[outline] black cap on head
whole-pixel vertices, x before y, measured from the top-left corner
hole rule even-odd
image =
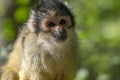
[[[60,16],[58,15],[65,16],[69,16],[71,18],[72,26],[76,25],[75,24],[73,15],[67,6],[60,0],[42,0],[41,2],[34,6],[32,10],[34,11],[34,15],[36,20],[35,21],[37,20],[42,21],[39,19],[43,19],[43,18],[52,16],[50,12],[54,12],[56,14],[53,16]]]

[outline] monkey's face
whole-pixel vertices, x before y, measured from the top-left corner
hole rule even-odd
[[[65,4],[58,0],[53,0],[49,1],[45,0],[41,3],[36,5],[33,9],[31,13],[28,25],[31,31],[37,33],[37,36],[38,34],[40,38],[39,37],[39,41],[41,39],[44,39],[41,41],[50,40],[51,40],[58,43],[59,42],[66,42],[64,41],[68,42],[66,40],[70,38],[71,35],[72,37],[71,33],[73,33],[72,31],[75,24],[74,19],[74,18],[71,12],[67,7]]]
[[[48,36],[52,38],[51,39],[57,42],[63,42],[67,39],[68,35],[68,29],[70,29],[71,23],[69,17],[65,16],[56,16],[58,17],[53,17],[45,18],[42,23],[42,26],[41,26],[43,30],[47,35],[47,33],[51,36]]]

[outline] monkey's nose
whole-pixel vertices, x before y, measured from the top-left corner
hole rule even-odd
[[[61,35],[67,34],[66,33],[66,29],[65,31],[64,27],[59,27],[55,29],[56,32],[54,33]]]
[[[58,28],[54,30],[51,34],[56,41],[62,42],[66,40],[67,36],[67,31],[63,28]]]

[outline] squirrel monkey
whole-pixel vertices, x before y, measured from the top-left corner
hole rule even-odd
[[[74,80],[75,75],[78,67],[79,62],[78,59],[78,40],[76,35],[74,25],[75,27],[75,23],[73,15],[67,6],[62,2],[58,0],[44,0],[36,5],[35,5],[31,11],[30,17],[28,20],[27,24],[25,24],[20,32],[20,33],[14,45],[14,47],[12,51],[8,57],[8,61],[7,62],[2,68],[3,73],[2,74],[1,80]]]

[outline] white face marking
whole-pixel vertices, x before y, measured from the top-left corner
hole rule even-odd
[[[28,24],[29,29],[33,32],[35,31],[34,24],[35,26],[34,18],[35,18],[34,14],[35,16],[35,12],[33,11],[31,11],[30,18],[28,21],[27,26]]]
[[[42,32],[38,35],[38,40],[37,41],[38,45],[42,46],[45,50],[49,52],[50,50],[50,52],[55,50],[56,49],[60,50],[63,49],[64,46],[66,49],[66,46],[71,44],[72,42],[71,41],[74,35],[73,32],[74,34],[73,29],[69,29],[71,30],[66,30],[68,31],[68,35],[67,39],[63,42],[56,42],[56,41],[52,39],[52,37],[50,33],[46,33]]]

